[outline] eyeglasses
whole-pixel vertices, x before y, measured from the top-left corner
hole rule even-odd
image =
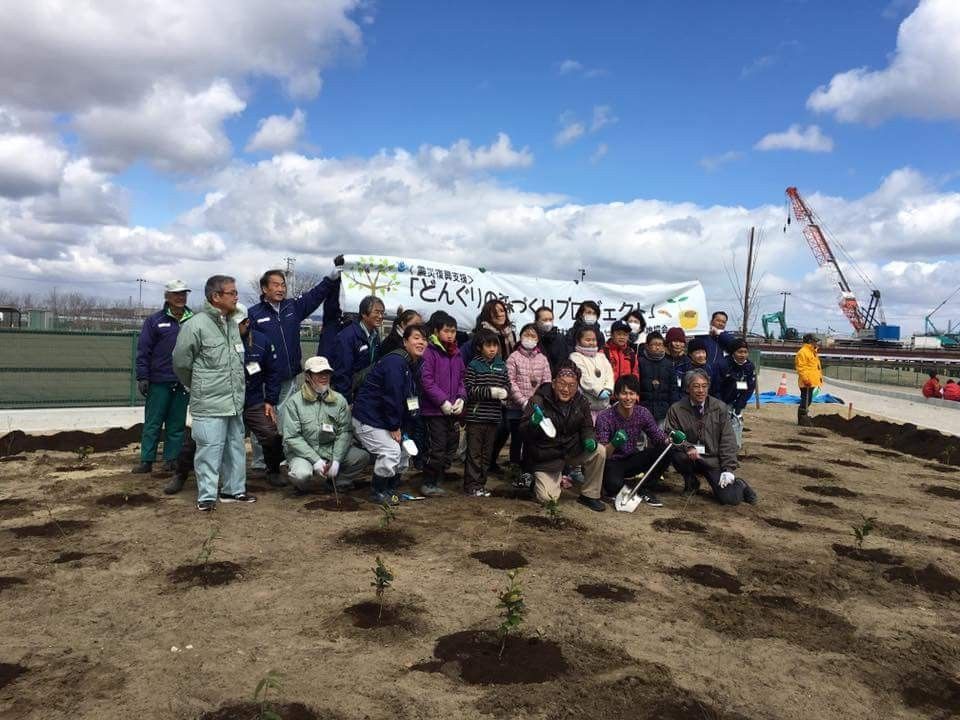
[[[231,296],[234,297],[238,296],[238,291],[234,290],[232,291],[220,291],[216,294]]]

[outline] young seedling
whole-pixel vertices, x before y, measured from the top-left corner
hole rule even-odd
[[[543,505],[544,512],[550,521],[555,527],[559,527],[562,524],[563,516],[560,506],[559,501],[555,499],[551,499],[546,501]]]
[[[275,711],[270,708],[270,702],[269,698],[271,691],[276,697],[282,690],[282,675],[272,670],[271,670],[259,681],[254,692],[253,702],[260,705],[256,720],[283,720],[281,716]]]
[[[857,544],[858,550],[862,550],[863,543],[867,536],[870,535],[875,526],[877,518],[875,516],[867,517],[861,514],[861,524],[852,526],[852,531]]]
[[[393,575],[385,565],[378,555],[376,558],[376,567],[372,568],[374,575],[374,580],[370,585],[375,587],[377,600],[379,605],[377,622],[379,623],[382,616],[384,593],[391,586],[394,579]]]
[[[526,607],[522,588],[518,579],[520,571],[518,568],[507,571],[509,582],[507,588],[498,596],[498,607],[502,609],[501,614],[503,621],[497,628],[497,633],[500,640],[500,647],[498,656],[501,660],[509,635],[517,633],[526,613]]]
[[[396,520],[396,516],[395,512],[389,503],[385,502],[380,507],[380,509],[382,514],[379,523],[380,528],[387,529],[392,522]]]
[[[94,453],[94,448],[91,446],[80,446],[74,451],[78,457],[78,461],[81,465],[86,461],[89,456]]]
[[[209,561],[213,553],[216,549],[215,545],[222,537],[219,526],[214,526],[210,531],[207,537],[203,542],[195,559],[195,564],[199,564],[206,565]]]

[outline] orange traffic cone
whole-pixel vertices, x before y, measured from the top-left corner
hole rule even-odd
[[[780,383],[776,393],[777,397],[788,395],[787,384],[787,380],[786,373],[782,373]]]

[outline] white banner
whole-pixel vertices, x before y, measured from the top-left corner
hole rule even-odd
[[[553,309],[556,326],[563,328],[572,326],[575,313],[583,300],[594,300],[600,305],[603,328],[635,308],[642,309],[650,331],[656,328],[662,332],[673,326],[682,327],[687,334],[707,334],[709,325],[704,292],[699,281],[642,285],[566,281],[488,271],[484,269],[397,257],[348,255],[342,272],[341,303],[344,312],[356,313],[361,299],[369,294],[384,299],[387,315],[394,316],[398,307],[417,310],[425,320],[435,311],[443,310],[456,318],[461,329],[472,331],[482,304],[496,297],[509,305],[511,320],[517,328],[533,320],[534,310],[544,305]]]

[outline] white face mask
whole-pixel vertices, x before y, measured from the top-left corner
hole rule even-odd
[[[533,339],[525,337],[521,339],[521,343],[522,347],[528,350],[532,350],[536,348],[538,341]]]
[[[582,321],[584,324],[591,325],[595,324],[597,321],[597,315],[590,313],[582,315]]]
[[[629,325],[631,332],[635,333],[639,333],[641,327],[640,323],[634,322],[630,322]]]
[[[543,321],[537,323],[538,328],[544,333],[549,332],[553,327],[553,321]]]

